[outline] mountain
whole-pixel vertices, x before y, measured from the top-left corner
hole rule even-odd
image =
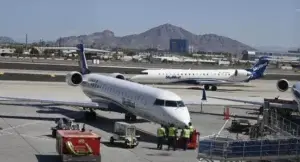
[[[63,46],[74,46],[81,42],[92,48],[110,48],[117,47],[139,49],[143,49],[155,47],[161,49],[169,49],[169,39],[188,39],[189,45],[193,46],[194,51],[197,50],[205,51],[222,52],[229,52],[233,53],[240,52],[243,50],[256,50],[249,46],[237,41],[230,38],[213,34],[196,35],[180,27],[169,24],[165,24],[153,28],[146,31],[142,33],[138,34],[129,35],[121,37],[115,36],[113,32],[109,30],[105,30],[102,32],[97,32],[89,35],[85,35],[65,37],[61,38],[56,41],[56,44],[60,44]]]
[[[8,44],[12,43],[16,43],[15,42],[12,38],[4,36],[0,36],[0,44],[4,44],[8,43]]]

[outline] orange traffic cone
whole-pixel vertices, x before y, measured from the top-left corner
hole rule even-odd
[[[224,108],[224,120],[228,120],[230,118],[230,114],[228,106],[227,108]]]

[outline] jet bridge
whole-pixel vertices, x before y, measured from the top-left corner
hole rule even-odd
[[[300,156],[300,126],[297,124],[287,119],[280,116],[276,109],[270,108],[270,101],[272,100],[265,99],[265,103],[263,107],[263,112],[258,117],[257,123],[250,132],[251,139],[245,140],[237,140],[228,138],[214,137],[209,139],[199,140],[198,155],[197,159],[200,161],[212,161],[216,160],[225,161],[236,161],[263,160],[268,161],[287,160],[299,160]]]

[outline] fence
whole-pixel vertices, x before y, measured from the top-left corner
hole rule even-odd
[[[198,158],[203,157],[210,159],[237,159],[241,160],[252,159],[272,159],[293,158],[298,157],[300,153],[300,139],[296,138],[288,139],[264,140],[260,140],[238,141],[223,141],[212,139],[205,140],[199,141]]]

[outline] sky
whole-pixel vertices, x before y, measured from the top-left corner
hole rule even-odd
[[[1,0],[0,11],[0,18],[2,21],[0,27],[0,36],[8,36],[18,41],[25,42],[25,34],[28,33],[28,41],[47,40],[55,40],[60,37],[67,36],[89,34],[102,31],[108,29],[114,32],[116,36],[121,36],[141,33],[153,27],[167,23],[179,26],[195,34],[206,34],[211,33],[229,37],[251,46],[258,47],[266,46],[293,47],[300,47],[300,0],[184,0],[101,0]]]

